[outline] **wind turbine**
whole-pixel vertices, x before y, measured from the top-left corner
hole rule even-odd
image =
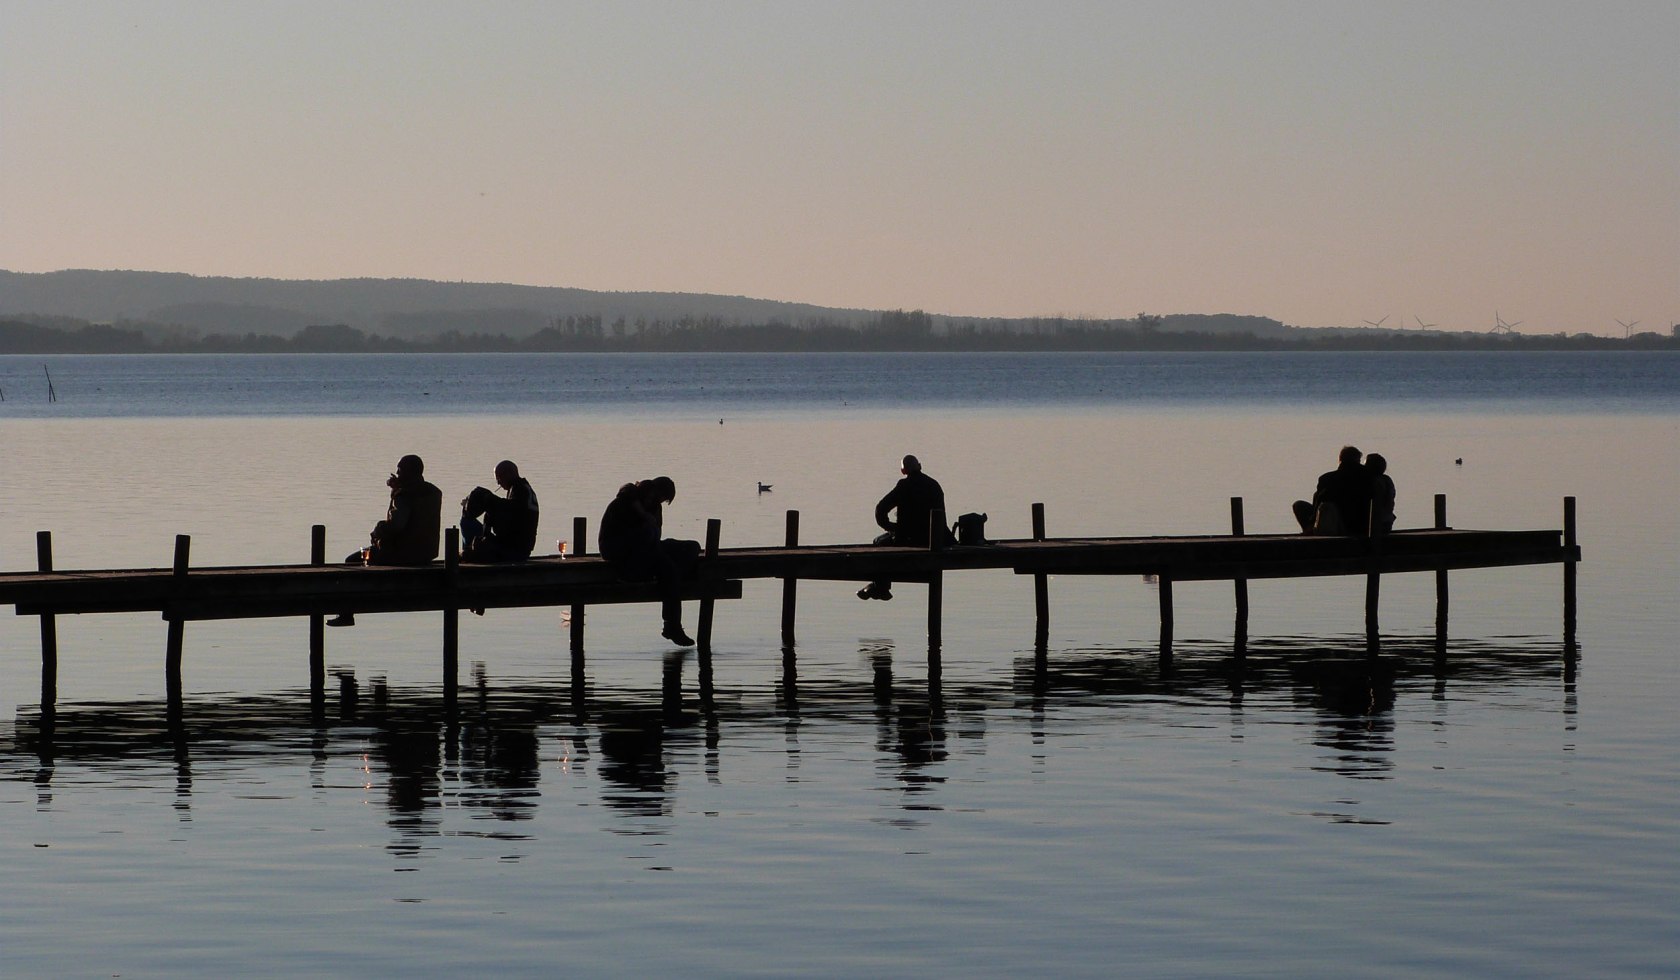
[[[1382,318],[1376,321],[1366,320],[1362,321],[1369,327],[1375,328],[1381,326],[1389,317],[1388,315],[1384,315]]]
[[[1421,320],[1421,318],[1414,315],[1414,319],[1418,322],[1419,328],[1424,330],[1431,329],[1438,325],[1434,323],[1426,323]]]
[[[1624,339],[1630,338],[1631,333],[1631,328],[1639,324],[1642,321],[1623,322],[1619,318],[1615,321],[1620,325],[1624,327]]]
[[[1502,319],[1496,310],[1495,319],[1495,324],[1489,333],[1502,334],[1511,334],[1516,333],[1515,327],[1521,325],[1523,321],[1507,322]]]

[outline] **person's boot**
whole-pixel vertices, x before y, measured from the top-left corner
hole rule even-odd
[[[679,646],[695,646],[695,640],[686,634],[679,621],[665,624],[662,632],[662,636]]]
[[[348,613],[344,613],[327,620],[324,624],[329,627],[350,627],[355,625],[355,620],[353,614]]]

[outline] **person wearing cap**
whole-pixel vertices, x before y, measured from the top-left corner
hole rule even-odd
[[[943,547],[952,543],[950,532],[944,525],[945,500],[941,485],[923,472],[922,465],[915,455],[905,455],[901,463],[901,479],[877,504],[875,514],[876,522],[886,532],[875,539],[875,543],[927,548],[932,541]],[[891,582],[875,580],[856,593],[860,599],[891,600]]]
[[[369,547],[346,556],[346,563],[373,565],[425,565],[438,558],[441,521],[441,490],[423,478],[424,463],[418,455],[409,454],[402,457],[386,483],[391,491],[386,517],[372,528]],[[327,621],[330,626],[354,626],[354,615],[346,613]]]
[[[534,548],[538,526],[539,504],[529,482],[520,475],[517,465],[508,459],[496,464],[494,475],[497,484],[508,496],[503,497],[484,487],[476,487],[462,502],[460,525],[462,537],[461,561],[482,563],[515,562],[527,559]]]

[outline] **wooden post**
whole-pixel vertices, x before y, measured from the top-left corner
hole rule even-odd
[[[1367,658],[1376,658],[1380,652],[1379,601],[1380,587],[1380,564],[1382,552],[1382,537],[1374,535],[1368,538],[1369,550],[1365,606],[1366,648]]]
[[[699,654],[705,656],[710,654],[711,638],[714,614],[715,600],[709,597],[700,600],[696,641]],[[704,558],[715,558],[718,551],[722,520],[713,518],[707,521]]]
[[[1577,550],[1576,497],[1567,495],[1564,499],[1564,515],[1563,542],[1567,552],[1564,564],[1564,636],[1566,656],[1573,658],[1576,652],[1577,614]]]
[[[1160,657],[1163,661],[1170,660],[1173,654],[1174,610],[1173,612],[1172,579],[1170,571],[1162,570],[1157,576],[1160,613]]]
[[[937,652],[942,644],[942,571],[934,570],[929,580],[928,607],[928,639],[930,654]]]
[[[1042,647],[1047,646],[1049,619],[1049,607],[1047,582],[1048,576],[1043,572],[1034,574],[1035,626],[1035,646]],[[1041,542],[1046,539],[1045,507],[1042,502],[1032,503],[1031,512],[1032,541]]]
[[[443,679],[445,704],[451,707],[455,705],[457,690],[459,650],[459,609],[455,593],[459,578],[459,528],[451,526],[444,531],[444,578],[447,595],[443,610]]]
[[[167,700],[173,709],[179,709],[182,698],[182,680],[181,673],[184,639],[184,621],[177,617],[169,617],[168,622],[166,653],[166,682]],[[190,551],[190,535],[176,535],[172,571],[176,586],[182,584],[187,576]]]
[[[56,678],[58,654],[55,616],[51,613],[43,613],[40,618],[41,652],[41,704],[43,712],[52,710],[56,703]],[[53,572],[52,536],[50,531],[38,531],[37,536],[38,571]]]
[[[575,655],[583,653],[585,606],[581,603],[575,603],[570,606],[570,650]],[[582,557],[588,553],[587,530],[587,517],[574,517],[571,545],[571,555]]]
[[[785,577],[783,581],[782,598],[781,627],[782,647],[791,648],[795,643],[795,627],[797,592],[797,578]],[[786,513],[785,547],[791,549],[798,547],[799,535],[799,511],[790,509]]]
[[[317,613],[309,616],[309,663],[311,700],[316,701],[324,700],[324,615]],[[326,546],[326,527],[318,524],[311,527],[311,566],[325,566]]]
[[[1436,597],[1435,643],[1437,656],[1445,656],[1448,629],[1449,609],[1449,572],[1443,568],[1435,571]],[[1447,500],[1445,494],[1434,494],[1434,527],[1438,530],[1447,530]]]
[[[1235,613],[1234,638],[1234,655],[1239,658],[1245,657],[1249,609],[1248,585],[1246,578],[1235,578],[1234,583]],[[1234,537],[1240,537],[1245,535],[1243,499],[1239,496],[1230,497],[1231,532]]]

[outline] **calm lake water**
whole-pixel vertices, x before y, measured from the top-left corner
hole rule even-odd
[[[1392,692],[1334,683],[1333,663],[1363,652],[1362,580],[1253,582],[1248,663],[1233,665],[1230,583],[1180,584],[1173,664],[1158,661],[1155,584],[1141,579],[1052,578],[1049,646],[1035,654],[1031,582],[1000,571],[947,576],[943,650],[930,668],[923,587],[903,585],[892,603],[859,603],[848,583],[801,583],[797,649],[780,649],[778,583],[748,582],[743,600],[719,604],[711,669],[660,641],[653,608],[592,608],[585,663],[574,666],[558,610],[499,610],[462,620],[463,705],[451,718],[441,700],[439,614],[372,615],[329,635],[326,715],[310,714],[305,620],[193,623],[186,631],[187,734],[174,739],[164,725],[163,622],[146,614],[61,618],[57,730],[41,730],[37,621],[0,614],[0,977],[297,975],[1648,976],[1680,973],[1680,516],[1666,504],[1680,475],[1680,357],[1670,354],[1481,354],[0,357],[0,570],[32,569],[36,529],[52,529],[58,568],[168,565],[176,533],[191,533],[194,563],[306,560],[310,524],[327,524],[331,555],[356,548],[384,509],[384,479],[401,453],[418,452],[450,502],[514,458],[541,496],[545,549],[627,480],[666,472],[679,486],[666,526],[689,538],[720,517],[725,545],[779,543],[791,508],[807,543],[864,541],[902,453],[918,453],[957,511],[987,511],[992,537],[1026,536],[1033,501],[1045,502],[1051,534],[1222,533],[1241,495],[1250,533],[1290,530],[1289,508],[1348,441],[1389,458],[1402,526],[1428,525],[1439,492],[1456,527],[1560,528],[1563,497],[1577,496],[1583,552],[1578,666],[1564,670],[1558,566],[1454,572],[1449,656],[1433,658],[1434,576],[1391,576],[1381,594]]]

